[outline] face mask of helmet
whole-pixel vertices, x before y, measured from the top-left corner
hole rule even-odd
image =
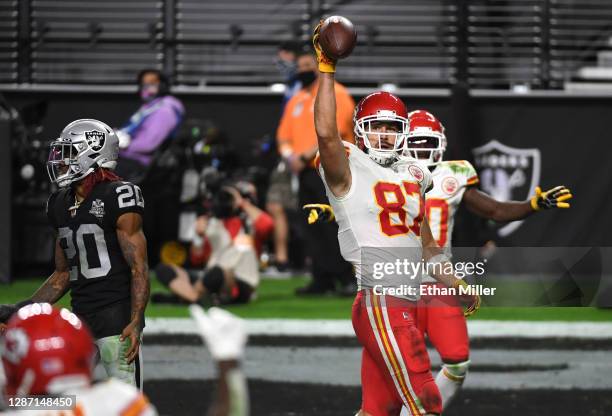
[[[307,87],[311,85],[316,79],[316,73],[313,71],[308,71],[304,72],[300,72],[296,74],[296,79],[300,81],[302,85],[302,87]]]
[[[363,141],[364,146],[367,150],[369,156],[380,165],[387,166],[395,161],[402,148],[404,143],[405,133],[407,129],[406,121],[396,117],[391,117],[386,120],[378,116],[372,116],[358,120],[355,127],[357,136]]]
[[[422,161],[430,165],[432,165],[440,162],[443,150],[441,138],[430,136],[414,136],[407,139],[406,149],[404,150],[403,154]]]

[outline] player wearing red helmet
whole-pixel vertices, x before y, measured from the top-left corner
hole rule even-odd
[[[81,415],[155,415],[156,411],[136,388],[116,380],[112,380],[92,385],[92,375],[95,362],[96,348],[92,336],[87,328],[77,316],[66,309],[59,310],[46,303],[34,303],[20,309],[9,321],[4,335],[0,339],[0,346],[2,365],[6,374],[6,385],[3,392],[10,407],[12,398],[33,395],[73,395],[77,397],[72,411],[37,411],[37,414],[48,416],[68,414]],[[15,411],[16,415],[25,413]]]
[[[417,158],[429,166],[432,173],[433,183],[432,189],[426,195],[425,214],[433,235],[440,247],[444,247],[449,257],[454,218],[460,203],[464,201],[470,211],[484,218],[504,222],[523,219],[543,208],[568,208],[569,204],[565,201],[573,197],[567,188],[560,186],[543,193],[537,187],[535,196],[526,201],[497,201],[476,188],[479,181],[476,171],[468,161],[444,161],[443,157],[447,143],[444,127],[434,115],[424,110],[414,110],[409,115],[410,126],[403,157]],[[427,335],[440,355],[443,362],[442,368],[435,379],[441,393],[445,408],[461,386],[467,374],[469,362],[469,345],[466,322],[463,311],[459,306],[441,306],[449,302],[434,296],[426,296],[421,299],[417,313],[417,325],[422,332]],[[423,279],[425,285],[438,285],[435,279],[427,276]]]
[[[321,77],[315,105],[315,125],[320,153],[317,164],[339,227],[338,238],[343,257],[353,264],[359,288],[352,310],[353,327],[362,347],[362,396],[361,415],[398,415],[403,404],[415,415],[441,413],[441,398],[430,371],[430,364],[422,335],[415,326],[414,303],[419,296],[412,293],[421,278],[415,274],[412,279],[397,273],[379,276],[371,272],[379,264],[394,263],[400,254],[405,262],[420,262],[423,258],[431,265],[445,264],[446,260],[437,245],[424,218],[424,192],[431,186],[430,175],[426,167],[416,160],[406,161],[394,165],[408,130],[407,111],[400,99],[389,93],[379,92],[366,96],[357,106],[355,113],[355,129],[359,147],[342,141],[337,130],[334,85],[335,62],[322,52],[318,41],[320,24],[315,30],[313,41],[317,53]],[[434,276],[448,286],[459,286],[461,281],[438,266]],[[478,296],[465,296],[475,308],[479,301]]]

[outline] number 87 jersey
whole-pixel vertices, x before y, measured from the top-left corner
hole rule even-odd
[[[98,310],[113,303],[130,300],[131,271],[124,257],[117,238],[116,227],[118,218],[123,214],[132,212],[144,215],[144,200],[140,188],[128,182],[99,182],[84,200],[76,208],[74,191],[70,188],[62,188],[51,195],[47,203],[47,215],[50,222],[57,232],[57,238],[68,262],[70,278],[70,286],[72,301],[72,308],[75,313],[84,314]]]
[[[353,265],[360,288],[373,288],[378,285],[387,288],[400,288],[409,284],[418,284],[421,278],[411,280],[405,276],[387,275],[381,278],[371,273],[378,263],[395,263],[400,255],[416,263],[421,262],[422,253],[421,226],[425,211],[424,194],[431,184],[431,175],[426,166],[415,159],[400,166],[384,167],[375,162],[356,146],[345,142],[351,174],[351,187],[347,194],[341,197],[334,196],[325,181],[325,171],[315,158],[315,163],[325,184],[328,198],[333,209],[339,229],[338,238],[341,252],[344,258]]]

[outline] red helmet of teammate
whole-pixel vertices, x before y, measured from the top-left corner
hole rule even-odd
[[[90,384],[92,377],[96,350],[93,339],[89,331],[76,315],[66,309],[59,310],[46,303],[35,303],[22,308],[12,317],[0,342],[1,359],[6,375],[5,395],[12,396],[56,394],[71,388],[79,388]]]
[[[408,116],[406,106],[398,97],[390,93],[381,91],[370,94],[362,99],[356,106],[354,114],[354,129],[358,144],[366,149],[370,158],[381,165],[386,166],[393,162],[402,148],[404,140],[408,131]]]
[[[405,145],[404,154],[421,160],[430,165],[435,165],[441,162],[443,154],[446,149],[447,143],[443,125],[430,113],[424,110],[415,110],[408,115],[410,124],[409,131]]]

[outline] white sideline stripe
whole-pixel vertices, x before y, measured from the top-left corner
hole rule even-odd
[[[516,338],[544,338],[555,337],[585,339],[612,339],[612,323],[598,322],[571,322],[549,321],[538,322],[520,321],[499,321],[489,320],[477,321],[468,321],[468,330],[471,338],[511,337]],[[246,319],[246,325],[249,335],[286,336],[298,337],[302,336],[353,337],[354,333],[351,322],[347,320],[311,320],[289,319]],[[156,335],[165,334],[198,334],[194,322],[188,318],[147,318],[144,334]]]

